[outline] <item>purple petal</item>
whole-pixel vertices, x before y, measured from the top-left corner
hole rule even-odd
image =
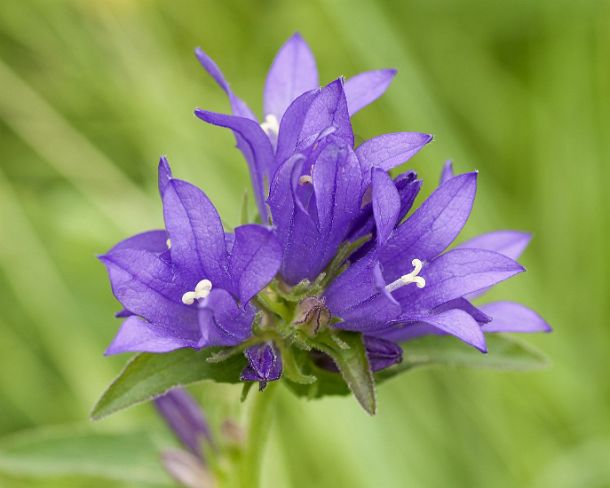
[[[483,352],[487,352],[484,335],[479,324],[467,313],[461,310],[451,310],[435,315],[423,317],[419,320],[415,320],[410,325],[406,325],[402,328],[383,334],[383,337],[395,341],[401,341],[410,339],[420,335],[426,335],[430,333],[449,334],[478,349]]]
[[[140,317],[133,315],[125,320],[112,342],[105,352],[105,355],[113,355],[122,353],[133,352],[163,353],[183,348],[196,348],[200,337],[199,331],[195,329],[180,329],[174,325],[170,327],[165,327],[148,322]]]
[[[399,194],[401,204],[398,219],[399,221],[403,219],[411,209],[416,198],[421,188],[422,181],[417,179],[417,174],[413,171],[409,171],[409,172],[402,174],[395,178],[394,182]]]
[[[450,179],[454,177],[454,174],[452,162],[448,160],[444,163],[440,178],[439,185],[439,186],[444,184],[445,183]]]
[[[467,241],[456,247],[456,249],[463,249],[468,248],[479,249],[483,249],[497,252],[515,260],[519,258],[529,243],[532,236],[528,233],[507,230],[505,231],[496,231],[480,235]],[[482,295],[489,290],[483,289],[475,293],[471,294],[466,298],[474,299]]]
[[[229,128],[236,134],[238,147],[244,155],[248,163],[256,201],[262,222],[267,222],[267,209],[265,205],[265,192],[264,185],[265,177],[269,177],[271,169],[275,166],[273,148],[267,135],[256,122],[242,117],[227,115],[196,109],[195,115],[202,120],[213,125]]]
[[[400,302],[406,311],[428,310],[481,289],[489,287],[509,278],[523,271],[523,267],[513,260],[495,252],[482,250],[468,249],[455,249],[444,254],[424,265],[420,275],[424,278],[426,283],[424,288],[420,289],[413,284],[402,287],[393,293],[396,300]]]
[[[157,410],[162,417],[176,436],[189,451],[203,461],[202,444],[204,441],[211,442],[211,434],[207,423],[199,406],[191,396],[186,391],[181,388],[175,388],[164,395],[155,399],[154,404]]]
[[[372,171],[372,200],[377,234],[376,238],[379,246],[384,244],[394,229],[397,223],[401,205],[400,196],[398,191],[394,183],[388,174],[383,170],[375,167]]]
[[[273,114],[279,121],[289,105],[299,96],[305,92],[319,87],[318,75],[315,58],[310,48],[300,35],[296,33],[280,48],[268,73],[264,91],[264,111],[266,115]]]
[[[520,304],[507,301],[499,301],[486,304],[480,307],[482,311],[492,317],[492,321],[482,326],[483,332],[515,332],[519,333],[548,332],[552,330],[549,324],[539,315],[534,311]]]
[[[172,179],[165,189],[163,197],[164,216],[171,243],[170,251],[172,260],[182,271],[193,279],[198,281],[205,278],[210,279],[215,287],[225,288],[231,285],[226,268],[228,258],[223,227],[219,216],[213,205],[204,193],[198,188],[182,180]]]
[[[194,288],[196,282],[185,280],[165,261],[156,254],[143,250],[125,249],[98,258],[105,264],[108,271],[114,295],[126,309],[154,324],[167,329],[176,337],[190,340],[198,327],[196,326],[197,317],[196,308],[184,305],[181,300],[182,296],[185,292]]]
[[[257,121],[256,117],[246,104],[246,103],[234,95],[222,72],[216,64],[200,47],[195,50],[195,55],[203,67],[208,73],[225,92],[229,99],[233,114],[237,116],[244,117],[252,120]]]
[[[350,78],[346,81],[345,86],[346,97],[348,102],[349,114],[351,116],[377,99],[385,92],[391,83],[396,73],[396,69],[384,69],[382,70],[370,71],[361,73]]]
[[[144,250],[156,253],[161,253],[167,251],[167,232],[164,230],[153,230],[137,234],[120,242],[110,249],[107,254],[111,254],[117,251],[128,249]]]
[[[293,154],[299,144],[304,121],[313,102],[322,90],[318,89],[307,92],[301,95],[292,102],[285,112],[281,120],[277,144],[276,157],[276,163],[279,166]]]
[[[495,231],[480,235],[465,242],[455,248],[468,248],[489,250],[497,252],[515,260],[519,258],[529,243],[533,235],[529,233],[507,230],[502,231]]]
[[[280,354],[272,342],[268,342],[255,345],[245,350],[245,355],[248,360],[249,364],[242,372],[241,377],[241,381],[258,381],[260,391],[264,389],[269,381],[279,380],[282,374],[282,360]]]
[[[289,136],[290,144],[282,141],[282,126],[280,126],[280,137],[278,141],[278,155],[286,154],[286,158],[295,150],[302,150],[314,142],[319,136],[330,128],[335,128],[334,135],[343,141],[348,147],[353,147],[353,134],[343,87],[343,79],[337,79],[318,91],[313,92],[315,97],[307,93],[291,111],[291,120],[309,104],[304,116],[299,124],[292,124],[297,126],[292,129],[293,133]],[[296,141],[295,147],[288,147]]]
[[[239,227],[235,229],[235,242],[230,262],[230,270],[235,282],[235,288],[239,293],[241,303],[245,304],[271,281],[279,270],[282,258],[282,247],[271,231],[259,225],[252,224]]]
[[[326,266],[334,256],[339,246],[345,239],[353,221],[360,211],[361,181],[358,161],[351,148],[333,144],[329,144],[320,154],[316,160],[312,172],[313,186],[318,219],[318,227],[322,241],[313,254],[312,271],[308,277],[313,279]]]
[[[199,307],[199,322],[201,333],[201,339],[198,347],[223,346],[231,346],[239,344],[251,336],[252,323],[255,313],[252,307],[248,306],[240,307],[226,290],[218,289],[212,289],[210,294]]]
[[[452,242],[462,229],[470,214],[476,191],[476,173],[469,173],[456,176],[435,190],[431,195],[404,223],[399,226],[387,243],[380,251],[380,259],[388,281],[393,281],[406,272],[410,271],[412,259],[430,260],[441,252]]]
[[[338,328],[352,330],[372,330],[384,326],[387,322],[396,318],[401,312],[401,306],[385,288],[385,283],[378,263],[373,255],[369,255],[353,264],[333,281],[325,293],[326,303],[332,314],[345,321],[334,325]]]
[[[478,322],[481,324],[485,324],[491,322],[492,318],[488,315],[484,313],[481,309],[476,307],[470,303],[467,299],[461,297],[445,303],[439,306],[434,309],[434,313],[438,313],[446,311],[452,309],[459,309],[464,311],[470,315]]]
[[[415,199],[417,196],[421,187],[421,180],[417,180],[416,172],[410,171],[395,178],[394,184],[399,196],[400,204],[397,221],[400,221],[408,212],[411,208]],[[349,240],[353,241],[361,237],[374,231],[375,226],[372,201],[361,209],[359,215],[354,221],[352,228],[349,235]],[[364,256],[374,245],[374,241],[370,241],[356,252],[355,256],[360,257]]]
[[[289,159],[279,168],[272,183],[268,202],[272,212],[276,233],[283,247],[283,259],[281,274],[289,284],[295,284],[305,278],[312,280],[321,272],[334,256],[340,244],[345,240],[355,217],[360,212],[360,175],[359,164],[352,150],[334,136],[327,139],[307,157],[299,155]],[[301,176],[308,176],[311,183],[301,181]]]
[[[283,163],[277,172],[271,186],[268,202],[272,213],[276,235],[283,247],[283,259],[281,269],[281,273],[286,282],[290,284],[295,284],[302,280],[309,270],[309,261],[306,257],[315,250],[319,239],[319,233],[313,219],[297,204],[298,198],[295,187],[301,174],[304,160],[301,155],[296,155]]]
[[[370,367],[373,372],[376,372],[387,368],[402,361],[403,353],[402,348],[395,343],[391,341],[376,337],[365,335],[363,338],[366,352]]]
[[[165,189],[167,185],[172,178],[172,174],[168,159],[163,155],[160,159],[158,167],[158,186],[159,192],[162,198]]]
[[[363,143],[356,149],[356,153],[363,167],[363,174],[370,174],[370,169],[374,167],[378,167],[388,171],[397,166],[407,161],[423,148],[427,144],[432,140],[432,136],[427,134],[412,132],[400,132],[381,135],[368,140]]]
[[[339,78],[320,90],[317,96],[313,101],[311,106],[304,121],[300,141],[306,140],[310,137],[320,133],[331,126],[336,128],[335,136],[342,139],[348,147],[352,147],[354,142],[352,128],[347,107],[347,103],[344,90],[343,79]]]

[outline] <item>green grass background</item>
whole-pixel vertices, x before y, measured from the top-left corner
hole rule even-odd
[[[265,486],[318,487],[610,487],[610,334],[609,307],[610,5],[609,1],[517,0],[510,2],[479,0],[312,1],[4,0],[0,12],[0,434],[5,435],[42,426],[83,423],[95,399],[126,359],[101,356],[119,325],[112,315],[116,309],[103,268],[93,257],[127,235],[161,225],[161,209],[156,193],[156,163],[160,154],[167,154],[176,174],[201,186],[217,205],[227,225],[237,225],[242,192],[248,185],[246,168],[229,132],[202,124],[191,113],[195,106],[228,111],[224,95],[197,64],[191,50],[200,45],[219,63],[237,93],[260,113],[263,78],[277,48],[295,29],[301,32],[315,50],[323,82],[371,68],[396,67],[400,73],[383,99],[354,117],[354,129],[362,139],[384,132],[412,130],[434,133],[435,141],[408,164],[425,177],[425,195],[435,187],[442,161],[453,158],[458,171],[480,169],[477,203],[462,238],[503,227],[530,230],[536,237],[522,260],[529,271],[493,293],[535,307],[556,328],[554,334],[526,338],[551,356],[553,366],[544,372],[526,373],[421,369],[380,387],[378,416],[369,419],[350,398],[305,402],[281,392],[264,469]],[[99,429],[163,428],[148,406],[141,406],[94,426]],[[0,487],[116,486],[108,481],[12,476],[0,479]],[[203,385],[199,393],[212,415],[235,414],[235,392]]]

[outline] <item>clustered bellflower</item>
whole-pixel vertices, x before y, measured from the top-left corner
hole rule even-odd
[[[411,209],[423,183],[412,170],[392,178],[388,172],[407,161],[433,139],[429,134],[410,132],[382,134],[356,146],[350,117],[383,94],[396,73],[389,69],[365,72],[348,79],[338,78],[320,88],[315,60],[309,47],[297,33],[280,48],[265,80],[262,121],[235,95],[215,61],[198,48],[197,59],[229,97],[231,115],[196,109],[195,116],[207,123],[230,129],[248,165],[259,215],[258,222],[225,230],[216,209],[201,189],[173,177],[168,161],[161,157],[158,174],[165,228],[136,235],[118,244],[100,258],[107,268],[114,294],[125,309],[118,314],[125,319],[107,353],[141,352],[164,353],[181,348],[238,348],[247,360],[240,379],[265,385],[282,377],[287,361],[309,362],[315,377],[316,367],[332,373],[339,365],[315,341],[335,331],[350,331],[361,339],[370,371],[380,371],[402,361],[402,344],[421,335],[451,335],[485,353],[485,333],[549,331],[549,325],[536,313],[520,304],[503,301],[474,306],[472,300],[493,286],[525,270],[516,260],[530,241],[530,234],[512,231],[489,232],[448,250],[470,216],[476,192],[477,172],[454,175],[450,162],[444,166],[439,186],[416,210]],[[334,343],[344,348],[338,335]]]

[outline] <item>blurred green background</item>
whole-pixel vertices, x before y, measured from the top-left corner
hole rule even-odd
[[[355,117],[354,129],[363,140],[383,132],[414,130],[433,133],[436,140],[409,164],[425,178],[425,195],[435,187],[442,161],[453,158],[457,171],[481,170],[475,211],[461,239],[497,228],[532,230],[536,238],[522,259],[529,272],[502,286],[497,294],[535,307],[556,328],[552,335],[526,337],[552,358],[551,369],[529,373],[428,369],[403,376],[379,388],[379,415],[369,419],[351,398],[301,402],[282,390],[264,469],[264,487],[373,487],[610,487],[610,286],[610,220],[610,2],[553,0],[497,2],[487,0],[299,1],[5,0],[0,9],[0,394],[0,432],[9,446],[16,432],[77,423],[99,432],[131,430],[164,431],[149,406],[140,406],[90,427],[86,419],[91,406],[127,358],[103,358],[102,353],[119,325],[112,315],[119,308],[111,295],[104,270],[94,257],[125,236],[162,225],[161,211],[156,192],[156,162],[160,154],[167,154],[176,174],[201,186],[217,205],[228,226],[237,224],[242,192],[248,185],[246,167],[228,131],[203,125],[191,114],[195,105],[227,112],[225,96],[198,65],[191,50],[200,45],[218,62],[238,94],[260,113],[263,78],[277,48],[296,29],[302,33],[316,53],[323,82],[371,68],[396,67],[400,73],[385,97]],[[0,487],[148,486],[135,481],[124,483],[65,476],[41,465],[34,470],[0,460]],[[237,391],[206,384],[196,390],[213,416],[237,414]]]

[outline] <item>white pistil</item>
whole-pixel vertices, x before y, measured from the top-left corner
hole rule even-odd
[[[308,175],[302,175],[301,177],[300,175],[298,182],[301,185],[310,184],[314,183],[313,182],[312,176]]]
[[[206,298],[210,293],[212,289],[212,285],[211,281],[207,279],[204,279],[197,283],[194,291],[189,291],[183,294],[182,298],[182,302],[186,305],[192,305],[197,299]]]
[[[392,292],[402,287],[411,283],[415,283],[418,288],[423,288],[426,284],[425,279],[418,275],[422,269],[423,265],[422,261],[418,259],[413,259],[412,264],[414,268],[412,272],[402,276],[395,281],[385,287],[388,292]]]
[[[272,114],[267,114],[265,120],[259,125],[263,130],[269,137],[273,139],[277,138],[279,131],[280,125],[279,127],[279,122],[276,116]]]
[[[169,249],[171,249],[171,240],[168,238],[166,241],[166,247]]]

